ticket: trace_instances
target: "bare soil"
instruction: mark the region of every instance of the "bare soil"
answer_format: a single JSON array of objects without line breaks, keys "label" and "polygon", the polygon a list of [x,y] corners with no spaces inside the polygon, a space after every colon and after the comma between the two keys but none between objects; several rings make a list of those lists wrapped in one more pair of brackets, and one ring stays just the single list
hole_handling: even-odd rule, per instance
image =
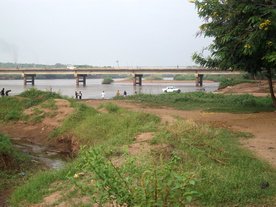
[{"label": "bare soil", "polygon": [[[69,152],[68,146],[68,142],[66,145],[64,141],[57,142],[49,139],[49,135],[51,131],[55,128],[59,126],[66,117],[73,112],[73,108],[70,107],[70,103],[66,100],[60,99],[56,99],[55,102],[57,109],[54,113],[54,115],[43,119],[42,122],[36,123],[27,123],[22,121],[18,122],[10,123],[0,123],[0,131],[10,136],[14,140],[19,140],[17,141],[23,140],[32,143],[45,145],[49,147],[53,147],[61,152]],[[32,114],[32,108],[25,110],[25,114]],[[44,112],[49,112],[48,109],[40,109],[46,111]]]},{"label": "bare soil", "polygon": [[[255,96],[270,96],[270,93],[268,85],[268,81],[264,80],[263,80],[252,83],[244,83],[238,84],[234,86],[229,86],[225,88],[218,90],[219,93],[231,93],[240,94],[247,93],[251,94]],[[273,82],[274,89],[274,93],[276,93],[276,81]]]}]

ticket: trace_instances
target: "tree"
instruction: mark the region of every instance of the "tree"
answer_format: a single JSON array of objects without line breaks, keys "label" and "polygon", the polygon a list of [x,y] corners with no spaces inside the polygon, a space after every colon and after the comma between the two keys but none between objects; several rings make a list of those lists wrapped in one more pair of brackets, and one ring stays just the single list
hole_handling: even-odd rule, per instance
[{"label": "tree", "polygon": [[210,53],[209,57],[204,57],[203,53],[195,53],[193,56],[193,60],[203,66],[215,68],[237,70],[243,70],[255,74],[259,72],[265,74],[268,80],[273,105],[276,107],[276,99],[274,93],[272,80],[276,72],[276,4],[275,0],[191,0],[190,2],[194,3],[200,17],[203,18],[204,22],[200,27],[200,35],[213,38],[212,44],[206,48]]}]

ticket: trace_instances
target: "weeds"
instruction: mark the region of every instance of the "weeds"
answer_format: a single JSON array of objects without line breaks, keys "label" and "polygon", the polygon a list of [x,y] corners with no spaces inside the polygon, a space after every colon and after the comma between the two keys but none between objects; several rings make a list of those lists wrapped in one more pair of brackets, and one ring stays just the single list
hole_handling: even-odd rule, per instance
[{"label": "weeds", "polygon": [[193,190],[195,182],[188,173],[177,172],[177,159],[173,158],[167,163],[160,163],[157,165],[141,166],[137,167],[137,163],[131,161],[121,168],[117,168],[107,159],[103,156],[102,149],[90,149],[81,154],[78,169],[87,173],[89,178],[92,182],[89,184],[76,180],[77,176],[75,178],[71,178],[83,192],[90,195],[95,202],[101,205],[115,201],[117,204],[131,206],[183,206],[186,204],[191,202],[194,197],[199,194]]}]

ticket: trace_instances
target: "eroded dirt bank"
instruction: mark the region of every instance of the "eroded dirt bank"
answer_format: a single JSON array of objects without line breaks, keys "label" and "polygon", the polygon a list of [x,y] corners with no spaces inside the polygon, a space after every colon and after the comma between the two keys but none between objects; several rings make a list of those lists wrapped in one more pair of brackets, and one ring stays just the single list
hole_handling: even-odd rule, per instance
[{"label": "eroded dirt bank", "polygon": [[[65,118],[73,112],[73,108],[70,107],[70,103],[66,100],[56,99],[55,104],[57,108],[52,116],[44,118],[42,122],[36,123],[26,123],[22,121],[18,122],[6,123],[0,123],[0,132],[9,136],[12,140],[14,146],[23,152],[30,154],[32,160],[35,166],[38,162],[41,168],[57,168],[62,165],[62,161],[58,157],[67,156],[72,153],[73,143],[72,139],[69,137],[62,138],[58,140],[53,140],[49,139],[49,134],[52,130],[60,125]],[[8,198],[12,191],[12,185],[10,188],[0,192],[0,206],[7,206],[6,202]],[[24,112],[29,115],[33,113],[34,108],[31,108],[27,110]],[[41,155],[47,153],[47,156]],[[52,156],[54,158],[49,158]]]},{"label": "eroded dirt bank", "polygon": [[268,162],[276,168],[276,112],[265,112],[250,114],[242,114],[220,113],[210,113],[197,110],[198,111],[186,111],[178,110],[166,107],[158,108],[154,108],[148,107],[144,105],[135,103],[129,101],[107,100],[87,100],[86,103],[94,107],[98,106],[105,101],[106,102],[112,102],[116,104],[121,107],[131,110],[136,111],[142,111],[147,113],[151,113],[161,117],[162,122],[171,122],[177,118],[181,118],[203,123],[207,123],[217,127],[222,127],[237,131],[247,132],[251,133],[255,137],[248,139],[244,140],[242,144],[246,147],[255,152],[258,157]]}]

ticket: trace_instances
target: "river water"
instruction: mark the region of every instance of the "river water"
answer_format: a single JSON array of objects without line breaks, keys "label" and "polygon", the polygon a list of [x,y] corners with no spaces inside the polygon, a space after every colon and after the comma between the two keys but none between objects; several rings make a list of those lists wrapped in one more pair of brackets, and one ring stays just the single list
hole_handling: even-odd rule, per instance
[{"label": "river water", "polygon": [[[113,98],[116,94],[118,89],[122,95],[125,90],[129,96],[135,93],[135,90],[137,93],[154,94],[158,94],[162,93],[162,88],[171,85],[181,89],[181,92],[190,92],[197,91],[199,88],[195,86],[195,82],[166,82],[150,82],[143,82],[143,86],[133,86],[131,82],[120,82],[115,79],[114,83],[105,85],[101,83],[103,79],[87,79],[87,83],[86,87],[81,86],[77,87],[76,84],[75,79],[53,79],[49,80],[35,80],[35,85],[34,87],[40,90],[52,90],[53,92],[57,92],[63,95],[70,97],[74,97],[75,91],[82,91],[83,99],[101,99],[101,92],[105,90],[105,97],[108,99]],[[0,89],[4,88],[7,90],[11,89],[11,93],[8,95],[16,95],[32,87],[29,85],[24,87],[23,80],[0,80]],[[205,82],[203,86],[206,92],[211,92],[217,90],[219,83],[211,82],[213,83],[209,83]]]}]

